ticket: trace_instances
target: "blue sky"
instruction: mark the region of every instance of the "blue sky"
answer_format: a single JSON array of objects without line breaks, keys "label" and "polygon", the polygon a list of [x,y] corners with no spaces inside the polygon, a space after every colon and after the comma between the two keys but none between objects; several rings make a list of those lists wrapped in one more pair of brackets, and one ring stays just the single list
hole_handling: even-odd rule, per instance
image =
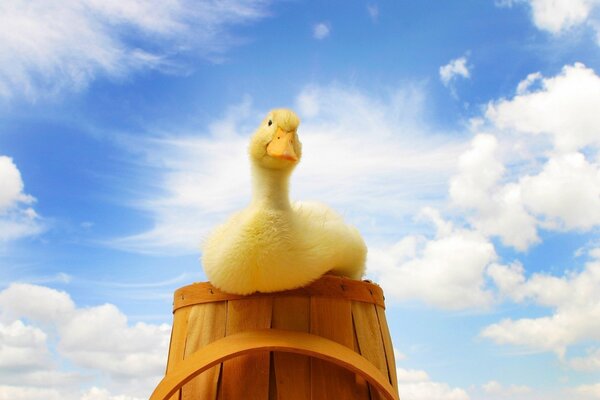
[{"label": "blue sky", "polygon": [[290,107],[300,115],[304,156],[291,181],[294,200],[319,200],[332,206],[360,229],[369,247],[367,275],[385,289],[403,399],[600,399],[600,153],[600,2],[593,0],[547,0],[370,2],[172,1],[71,1],[7,2],[0,5],[0,399],[134,400],[147,398],[164,371],[171,323],[171,298],[175,288],[203,279],[199,243],[209,230],[250,200],[250,178],[245,149],[250,135],[270,108]]}]

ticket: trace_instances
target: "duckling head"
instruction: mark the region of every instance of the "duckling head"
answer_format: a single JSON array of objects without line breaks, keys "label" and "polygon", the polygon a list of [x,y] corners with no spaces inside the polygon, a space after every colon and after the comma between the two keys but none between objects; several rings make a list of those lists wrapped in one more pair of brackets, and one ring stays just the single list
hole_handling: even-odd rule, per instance
[{"label": "duckling head", "polygon": [[252,161],[257,165],[268,169],[291,170],[300,160],[302,151],[300,142],[298,139],[297,131],[300,121],[298,117],[293,111],[286,109],[275,109],[270,112],[261,123],[251,140],[249,148],[249,154]]}]

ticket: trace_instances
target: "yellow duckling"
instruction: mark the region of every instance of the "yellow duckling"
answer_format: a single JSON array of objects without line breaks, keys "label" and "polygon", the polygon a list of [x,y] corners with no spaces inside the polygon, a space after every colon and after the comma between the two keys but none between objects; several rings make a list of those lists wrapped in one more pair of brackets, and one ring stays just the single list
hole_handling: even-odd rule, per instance
[{"label": "yellow duckling", "polygon": [[216,228],[204,244],[202,262],[206,275],[213,285],[227,292],[239,294],[249,294],[257,291],[270,292],[291,289],[306,285],[328,272],[359,280],[363,276],[367,248],[357,229],[345,223],[342,217],[326,206],[318,203],[289,203],[289,180],[291,173],[301,158],[302,150],[297,133],[300,121],[294,112],[284,109],[270,111],[251,139],[249,149],[253,178],[253,197],[250,205],[234,215],[224,224]]}]

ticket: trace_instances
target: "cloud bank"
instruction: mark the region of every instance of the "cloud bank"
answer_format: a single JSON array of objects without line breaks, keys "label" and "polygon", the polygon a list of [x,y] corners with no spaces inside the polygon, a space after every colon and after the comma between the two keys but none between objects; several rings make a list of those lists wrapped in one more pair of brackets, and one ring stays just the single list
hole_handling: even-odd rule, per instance
[{"label": "cloud bank", "polygon": [[[127,75],[130,71],[145,68],[159,68],[165,70],[175,70],[179,67],[172,60],[174,54],[198,54],[214,61],[219,60],[227,49],[241,40],[228,33],[227,27],[254,22],[266,16],[268,2],[263,0],[207,1],[198,2],[183,0],[150,2],[135,0],[107,1],[89,0],[81,1],[75,0],[53,1],[13,1],[0,3],[0,98],[8,99],[21,96],[33,101],[40,97],[54,95],[64,90],[78,90],[85,87],[98,76],[117,78]],[[142,41],[132,39],[142,37]]]},{"label": "cloud bank", "polygon": [[[44,286],[25,284],[12,284],[0,293],[0,398],[51,398],[102,400],[130,400],[146,398],[163,375],[170,335],[170,326],[139,323],[130,326],[125,315],[113,305],[107,304],[91,307],[77,307],[68,294]],[[81,382],[87,382],[88,387],[81,393]],[[104,384],[104,390],[93,385]],[[119,393],[113,396],[108,390]]]}]

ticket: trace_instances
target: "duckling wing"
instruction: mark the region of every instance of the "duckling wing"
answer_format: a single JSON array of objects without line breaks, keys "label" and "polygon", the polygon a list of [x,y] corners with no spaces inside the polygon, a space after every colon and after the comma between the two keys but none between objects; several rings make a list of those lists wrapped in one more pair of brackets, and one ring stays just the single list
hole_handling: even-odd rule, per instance
[{"label": "duckling wing", "polygon": [[298,202],[293,205],[296,224],[303,237],[305,245],[315,253],[321,261],[327,263],[328,270],[332,273],[349,277],[355,279],[360,279],[364,272],[367,249],[365,243],[358,230],[353,226],[346,223],[342,216],[326,205],[316,202]]}]

